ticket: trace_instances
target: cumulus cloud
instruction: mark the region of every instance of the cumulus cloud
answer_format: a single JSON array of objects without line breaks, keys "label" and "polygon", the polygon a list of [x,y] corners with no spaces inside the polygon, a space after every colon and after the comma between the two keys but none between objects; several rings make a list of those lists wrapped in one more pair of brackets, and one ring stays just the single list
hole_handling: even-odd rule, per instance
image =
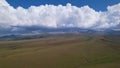
[{"label": "cumulus cloud", "polygon": [[98,12],[88,6],[78,7],[74,6],[69,3],[65,6],[59,5],[58,6],[52,5],[48,5],[32,6],[27,9],[25,9],[21,7],[16,8],[16,9],[9,5],[6,1],[7,0],[0,0],[0,28],[14,28],[13,30],[19,29],[17,27],[17,26],[26,27],[31,27],[35,26],[39,27],[56,28],[66,28],[70,27],[71,28],[76,27],[76,28],[99,29],[104,28],[104,29],[108,28],[115,27],[120,24],[120,3],[112,6],[108,6],[107,9],[109,9],[105,12]]}]

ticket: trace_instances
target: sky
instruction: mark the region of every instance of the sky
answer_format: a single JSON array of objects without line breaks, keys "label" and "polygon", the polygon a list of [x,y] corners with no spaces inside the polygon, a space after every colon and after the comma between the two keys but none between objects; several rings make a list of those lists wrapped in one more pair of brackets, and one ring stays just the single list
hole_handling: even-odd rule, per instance
[{"label": "sky", "polygon": [[10,5],[14,6],[15,8],[19,6],[26,8],[28,8],[33,5],[36,6],[48,4],[57,5],[61,4],[62,5],[66,5],[67,3],[71,3],[73,5],[79,7],[83,7],[81,6],[87,5],[97,11],[106,11],[107,10],[107,6],[109,6],[117,4],[120,2],[120,0],[6,0],[8,1]]},{"label": "sky", "polygon": [[33,27],[39,27],[39,28],[35,30],[37,30],[41,27],[48,28],[74,28],[98,30],[108,29],[115,28],[120,28],[120,1],[118,0],[98,0],[100,1],[94,0],[69,0],[63,1],[65,0],[56,1],[48,0],[50,1],[42,0],[28,0],[30,1],[24,0],[25,1],[21,0],[0,0],[0,33],[7,31],[15,32],[14,31],[20,32],[18,31],[30,30],[27,28],[33,29]]}]

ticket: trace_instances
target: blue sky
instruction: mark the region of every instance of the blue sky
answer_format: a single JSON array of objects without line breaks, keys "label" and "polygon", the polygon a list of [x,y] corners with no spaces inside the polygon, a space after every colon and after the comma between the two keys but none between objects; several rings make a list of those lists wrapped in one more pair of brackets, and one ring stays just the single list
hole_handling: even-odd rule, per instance
[{"label": "blue sky", "polygon": [[90,7],[97,11],[106,11],[107,9],[106,8],[109,4],[109,6],[120,3],[120,0],[7,0],[9,4],[15,7],[15,8],[19,6],[21,6],[25,8],[27,8],[31,6],[32,5],[38,6],[41,5],[47,4],[60,5],[58,4],[66,5],[67,3],[71,3],[73,5],[80,7],[85,5],[89,5],[89,7]]}]

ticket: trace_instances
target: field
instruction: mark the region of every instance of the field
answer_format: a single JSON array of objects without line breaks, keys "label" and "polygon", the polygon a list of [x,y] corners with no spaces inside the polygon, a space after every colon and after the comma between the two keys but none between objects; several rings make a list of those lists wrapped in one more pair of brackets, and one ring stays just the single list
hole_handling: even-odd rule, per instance
[{"label": "field", "polygon": [[106,35],[108,36],[98,35],[78,35],[74,36],[58,36],[42,38],[38,39],[24,40],[4,41],[0,41],[0,68],[120,68],[120,36],[114,36]]}]

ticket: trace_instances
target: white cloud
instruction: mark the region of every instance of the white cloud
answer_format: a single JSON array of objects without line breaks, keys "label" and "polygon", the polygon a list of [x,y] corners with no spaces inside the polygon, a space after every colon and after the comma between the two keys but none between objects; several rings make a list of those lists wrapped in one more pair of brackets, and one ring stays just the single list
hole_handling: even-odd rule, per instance
[{"label": "white cloud", "polygon": [[20,26],[24,27],[27,26],[31,26],[48,27],[56,28],[69,27],[86,28],[90,29],[92,28],[96,29],[103,28],[108,28],[115,27],[120,24],[120,3],[112,6],[108,6],[108,11],[104,12],[98,12],[88,6],[79,7],[73,6],[72,5],[68,3],[66,6],[58,5],[59,6],[51,5],[44,5],[36,6],[32,6],[27,9],[25,9],[21,7],[19,7],[16,9],[11,6],[4,0],[0,0],[0,27],[5,28],[7,28],[15,26]]},{"label": "white cloud", "polygon": [[120,3],[112,6],[109,6],[107,7],[108,11],[100,13],[102,14],[99,15],[101,15],[100,18],[99,22],[101,23],[99,26],[99,28],[108,28],[115,27],[120,24]]}]

